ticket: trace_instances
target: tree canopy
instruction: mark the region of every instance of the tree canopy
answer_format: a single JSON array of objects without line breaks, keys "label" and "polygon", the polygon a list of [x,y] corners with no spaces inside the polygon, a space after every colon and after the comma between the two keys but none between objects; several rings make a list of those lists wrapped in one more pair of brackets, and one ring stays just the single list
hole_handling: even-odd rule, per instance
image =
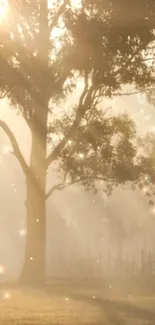
[{"label": "tree canopy", "polygon": [[[9,3],[10,10],[8,16],[8,21],[1,28],[1,88],[14,102],[22,107],[28,120],[34,108],[34,101],[41,100],[46,96],[50,99],[59,94],[63,94],[67,89],[72,90],[74,85],[79,75],[88,80],[87,90],[91,88],[97,92],[98,96],[112,96],[125,84],[132,84],[137,87],[151,86],[154,81],[153,69],[152,65],[147,66],[146,55],[154,55],[154,25],[155,5],[153,1],[124,1],[120,0],[102,1],[81,1],[81,5],[77,6],[73,1],[51,1],[51,8],[47,8],[47,1],[36,1],[34,5],[29,1],[17,1],[11,0]],[[48,67],[43,65],[48,54]],[[41,22],[40,15],[40,10],[44,11],[44,15]],[[47,40],[45,37],[45,31],[49,31],[46,34]],[[41,89],[43,95],[39,95]]]},{"label": "tree canopy", "polygon": [[[8,18],[5,24],[1,25],[0,58],[1,71],[0,84],[1,95],[9,98],[12,106],[17,106],[31,129],[33,128],[34,114],[37,110],[40,132],[42,132],[41,119],[45,104],[49,103],[49,111],[52,116],[53,106],[61,104],[61,100],[75,90],[79,80],[83,80],[84,87],[78,105],[72,108],[72,123],[64,116],[62,120],[66,124],[65,131],[65,137],[53,150],[47,159],[47,166],[60,155],[63,159],[62,167],[72,169],[75,162],[71,157],[67,147],[63,148],[72,135],[74,140],[80,128],[79,138],[83,137],[82,144],[86,146],[85,152],[89,151],[88,132],[93,132],[91,142],[93,146],[95,162],[96,143],[98,135],[102,141],[102,155],[107,155],[107,160],[112,153],[112,148],[103,148],[103,128],[108,128],[107,133],[110,137],[115,134],[117,128],[112,126],[119,119],[104,119],[96,115],[96,108],[101,100],[106,96],[111,97],[121,93],[123,86],[131,84],[133,88],[138,88],[152,87],[154,83],[154,63],[147,65],[147,58],[149,54],[154,58],[154,42],[155,6],[154,1],[125,1],[120,0],[102,1],[79,1],[79,5],[72,1],[52,1],[49,8],[46,1],[36,1],[32,5],[32,1],[18,1],[10,0]],[[86,128],[82,131],[79,125],[85,122],[91,110],[95,110]],[[129,148],[132,159],[135,151]],[[48,127],[48,134],[50,138],[51,127]],[[120,146],[127,145],[122,139]],[[82,172],[82,165],[76,169]],[[79,177],[76,172],[74,166],[74,174]],[[94,161],[91,155],[91,164]],[[64,159],[68,153],[68,158]],[[62,123],[60,120],[59,127]]]},{"label": "tree canopy", "polygon": [[[15,154],[20,163],[26,177],[27,195],[26,205],[27,213],[27,234],[25,260],[22,275],[22,279],[28,283],[43,282],[45,274],[46,208],[46,200],[54,190],[63,188],[63,184],[57,184],[46,193],[47,170],[51,164],[57,162],[58,168],[68,183],[80,182],[88,189],[96,190],[95,181],[101,180],[106,191],[110,192],[113,186],[129,180],[136,183],[148,172],[154,180],[154,166],[151,158],[138,153],[136,141],[136,132],[134,124],[126,115],[116,117],[106,114],[103,109],[103,99],[112,97],[123,93],[125,86],[130,86],[130,91],[137,91],[152,90],[154,82],[155,0],[82,0],[76,1],[70,0],[38,0],[34,1],[26,0],[9,0],[7,17],[0,25],[0,98],[7,97],[12,108],[17,108],[25,120],[30,130],[32,139],[29,165],[24,159],[15,136],[4,121],[0,121],[0,125],[9,137]],[[74,91],[77,96],[76,104],[64,109],[65,102]],[[82,89],[78,90],[78,84],[84,85]],[[47,153],[48,143],[52,149]]]}]

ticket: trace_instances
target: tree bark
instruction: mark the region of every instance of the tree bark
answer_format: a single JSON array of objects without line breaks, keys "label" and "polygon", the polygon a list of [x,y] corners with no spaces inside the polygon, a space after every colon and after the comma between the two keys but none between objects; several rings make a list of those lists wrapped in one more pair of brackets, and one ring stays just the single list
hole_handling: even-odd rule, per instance
[{"label": "tree bark", "polygon": [[45,281],[45,277],[46,265],[45,261],[46,253],[46,207],[45,196],[41,195],[40,190],[34,183],[31,179],[27,179],[27,207],[26,205],[27,211],[27,232],[25,252],[25,258],[21,276],[21,280],[23,284],[30,285],[43,285]]},{"label": "tree bark", "polygon": [[27,191],[26,211],[27,213],[27,232],[25,252],[25,258],[21,276],[21,280],[23,284],[30,285],[40,285],[44,284],[45,280],[46,266],[46,204],[46,174],[47,176],[46,167],[46,134],[42,132],[36,135],[35,130],[32,134],[32,144],[30,162],[30,172],[27,177],[26,181]]},{"label": "tree bark", "polygon": [[36,84],[36,94],[34,100],[33,114],[31,117],[30,124],[32,136],[32,143],[30,159],[30,169],[26,180],[27,186],[27,200],[26,204],[27,214],[27,233],[25,253],[25,258],[21,276],[22,283],[29,285],[35,285],[39,286],[44,284],[46,272],[46,183],[47,169],[46,154],[47,136],[48,114],[48,105],[49,101],[48,86],[49,88],[48,81],[49,55],[49,36],[50,38],[48,22],[48,0],[40,1],[39,24],[38,51],[39,72],[38,76],[39,80]]}]

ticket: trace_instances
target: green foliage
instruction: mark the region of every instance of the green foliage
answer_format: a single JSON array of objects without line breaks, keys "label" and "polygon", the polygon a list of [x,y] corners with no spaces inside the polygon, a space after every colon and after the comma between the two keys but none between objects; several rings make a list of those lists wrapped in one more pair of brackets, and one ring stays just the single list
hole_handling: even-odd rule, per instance
[{"label": "green foliage", "polygon": [[[48,1],[9,0],[10,12],[7,23],[0,27],[0,93],[7,96],[10,100],[13,107],[17,106],[29,126],[33,136],[37,134],[40,142],[42,134],[46,135],[47,142],[53,140],[50,164],[53,160],[60,159],[60,169],[64,171],[65,176],[70,175],[72,181],[80,180],[88,188],[94,188],[96,180],[102,180],[110,190],[113,184],[123,183],[128,180],[135,181],[140,174],[141,161],[137,161],[137,149],[133,142],[136,136],[134,123],[126,116],[112,117],[105,117],[103,111],[98,112],[98,105],[105,96],[112,97],[126,84],[130,84],[136,88],[149,86],[154,83],[153,65],[148,65],[144,57],[151,50],[151,55],[154,55],[155,2],[150,0],[129,1],[121,0],[84,0],[81,7],[73,6],[67,1],[53,1],[52,7],[48,8]],[[54,120],[53,111],[53,106],[62,101],[76,88],[79,78],[85,83],[79,101],[76,106],[72,108],[72,113],[59,115]],[[49,112],[52,123],[48,125],[46,117]],[[54,142],[57,136],[59,143]]]},{"label": "green foliage", "polygon": [[152,89],[146,92],[146,96],[148,101],[151,105],[155,106],[155,89],[152,88]]},{"label": "green foliage", "polygon": [[78,70],[90,72],[93,86],[101,90],[104,95],[110,96],[124,84],[132,84],[142,86],[150,85],[154,81],[151,77],[152,71],[152,66],[148,67],[144,59],[144,53],[148,51],[148,46],[154,42],[155,37],[154,32],[155,22],[154,18],[155,14],[155,4],[151,1],[131,1],[114,0],[108,1],[88,1],[83,1],[85,10],[73,13],[71,9],[65,13],[67,27],[71,32],[74,41],[72,53],[69,58],[68,64]]},{"label": "green foliage", "polygon": [[[0,29],[0,53],[1,79],[0,85],[1,89],[6,89],[9,97],[22,109],[28,113],[34,109],[35,100],[38,104],[44,101],[42,97],[52,98],[57,95],[61,96],[64,91],[64,84],[66,80],[76,78],[72,71],[78,70],[83,76],[86,71],[93,84],[94,88],[101,92],[103,96],[112,96],[114,92],[121,88],[122,85],[131,83],[137,86],[143,86],[150,85],[154,80],[152,75],[152,67],[148,67],[144,59],[144,52],[148,50],[148,45],[152,44],[155,38],[154,32],[155,22],[155,8],[154,1],[128,1],[122,2],[122,0],[100,1],[83,1],[83,8],[80,9],[75,6],[66,7],[62,13],[61,17],[63,29],[61,23],[56,22],[56,26],[62,30],[54,40],[50,37],[53,27],[52,23],[57,14],[61,1],[54,1],[52,8],[47,10],[46,5],[46,1],[36,1],[33,5],[31,1],[13,0],[9,0],[10,10],[9,22]],[[45,10],[45,17],[40,21],[40,9]],[[49,66],[45,66],[44,60],[48,52]],[[59,41],[61,45],[59,49],[57,46]],[[48,26],[47,24],[46,15],[48,15]]]},{"label": "green foliage", "polygon": [[144,193],[148,198],[149,204],[154,207],[155,201],[155,134],[151,133],[148,133],[143,136],[141,136],[138,140],[139,147],[140,147],[143,154],[139,159],[140,159],[141,163],[141,175],[140,180],[138,185],[139,187]]},{"label": "green foliage", "polygon": [[[104,190],[108,192],[112,190],[113,186],[117,186],[119,183],[123,184],[127,181],[135,181],[138,176],[138,166],[135,161],[137,154],[137,149],[134,143],[136,135],[135,126],[132,120],[126,115],[121,115],[117,117],[104,116],[102,112],[95,110],[87,116],[87,122],[82,120],[73,136],[69,137],[66,147],[64,147],[59,156],[60,162],[59,168],[63,171],[64,177],[74,183],[78,181],[88,189],[94,189],[96,192],[96,181],[100,181],[103,185]],[[56,131],[59,139],[60,134],[65,136],[66,128],[66,123],[62,123],[58,129],[58,122],[56,119],[55,123],[56,127],[54,135]],[[63,122],[66,117],[64,116]]]}]

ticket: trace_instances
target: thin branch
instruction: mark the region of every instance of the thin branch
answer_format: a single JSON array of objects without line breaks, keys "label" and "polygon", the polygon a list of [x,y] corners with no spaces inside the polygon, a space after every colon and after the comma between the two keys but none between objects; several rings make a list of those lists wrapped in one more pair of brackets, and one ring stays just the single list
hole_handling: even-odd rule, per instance
[{"label": "thin branch", "polygon": [[[92,92],[93,92],[93,88],[91,86],[90,89],[86,91],[85,87],[83,92],[82,92],[76,114],[75,119],[72,125],[69,129],[65,136],[53,150],[50,155],[46,158],[47,167],[55,160],[56,160],[59,155],[61,151],[65,146],[67,142],[70,138],[75,132],[85,114],[90,108]],[[83,103],[83,101],[84,97],[85,99]]]},{"label": "thin branch", "polygon": [[79,101],[79,105],[80,107],[83,103],[83,101],[87,93],[89,85],[88,84],[88,76],[89,78],[87,71],[84,78],[85,84],[85,86],[83,91],[80,97]]},{"label": "thin branch", "polygon": [[22,114],[23,117],[26,123],[30,130],[31,132],[31,118],[29,117],[28,116],[26,111],[24,110]]},{"label": "thin branch", "polygon": [[145,92],[153,90],[155,90],[154,86],[153,88],[149,88],[138,90],[133,92],[125,93],[114,93],[113,96],[130,96]]},{"label": "thin branch", "polygon": [[9,93],[6,91],[5,90],[4,94],[0,95],[0,100],[4,99],[7,95]]},{"label": "thin branch", "polygon": [[13,149],[13,153],[19,162],[25,175],[26,176],[29,170],[29,168],[20,150],[16,139],[13,133],[6,123],[4,121],[0,120],[0,126],[6,134],[8,137],[12,145]]},{"label": "thin branch", "polygon": [[[78,183],[82,182],[85,179],[81,178],[78,178],[70,182],[65,184],[66,183],[60,183],[53,186],[47,193],[45,197],[46,200],[52,195],[54,191],[60,191],[69,187]],[[93,177],[92,176],[87,178],[87,180],[93,180],[93,179],[97,181],[103,181],[101,182],[105,181],[111,183],[111,179],[104,179],[106,178],[101,176],[95,175],[97,176]]]},{"label": "thin branch", "polygon": [[47,199],[52,195],[54,191],[59,191],[63,189],[65,189],[73,185],[78,181],[76,180],[77,181],[73,181],[71,182],[66,184],[64,183],[65,184],[62,183],[55,185],[48,191],[45,197]]},{"label": "thin branch", "polygon": [[109,110],[111,110],[112,107],[111,106],[106,109],[105,110],[103,113],[103,118]]},{"label": "thin branch", "polygon": [[58,191],[63,189],[64,187],[64,186],[61,182],[60,184],[54,185],[47,193],[45,197],[47,200],[53,193],[53,192],[57,190]]},{"label": "thin branch", "polygon": [[150,58],[146,58],[142,59],[142,63],[144,61],[145,62],[146,61],[150,61],[151,59],[151,61],[155,60],[155,57],[148,57]]}]

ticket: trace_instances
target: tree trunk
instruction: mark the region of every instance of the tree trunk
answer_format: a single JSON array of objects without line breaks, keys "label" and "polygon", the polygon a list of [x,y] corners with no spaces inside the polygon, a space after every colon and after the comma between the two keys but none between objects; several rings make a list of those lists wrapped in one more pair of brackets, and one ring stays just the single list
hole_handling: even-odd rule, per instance
[{"label": "tree trunk", "polygon": [[44,101],[41,102],[41,106],[39,110],[37,104],[37,109],[34,114],[32,121],[31,129],[32,137],[32,142],[30,160],[30,167],[29,172],[26,179],[27,191],[26,211],[27,213],[27,232],[25,252],[25,259],[21,276],[21,279],[24,284],[31,285],[40,285],[44,284],[45,280],[45,273],[46,267],[45,263],[46,257],[46,179],[47,173],[46,156],[47,134],[48,105],[48,100],[44,97]]},{"label": "tree trunk", "polygon": [[45,281],[45,273],[46,265],[45,261],[46,253],[46,201],[45,197],[46,187],[46,139],[42,140],[40,137],[36,137],[36,135],[32,133],[32,144],[30,164],[30,173],[27,177],[26,183],[27,187],[27,199],[26,203],[27,221],[27,232],[25,252],[25,258],[22,272],[21,276],[21,280],[23,284],[32,285],[42,285]]},{"label": "tree trunk", "polygon": [[48,90],[49,86],[48,81],[49,57],[49,36],[50,38],[48,22],[48,1],[46,0],[40,2],[39,24],[38,49],[38,54],[37,58],[39,63],[38,80],[36,80],[36,96],[33,98],[34,106],[33,114],[30,121],[32,137],[32,145],[30,159],[30,170],[26,180],[27,186],[27,200],[26,204],[27,212],[27,235],[25,253],[25,258],[21,277],[22,283],[30,285],[41,285],[45,282],[46,262],[45,264],[46,256],[46,181],[47,172],[46,157],[47,134],[48,116],[48,109],[49,97]]},{"label": "tree trunk", "polygon": [[22,283],[29,285],[43,285],[45,281],[45,271],[46,263],[45,265],[46,245],[46,215],[45,196],[41,195],[39,189],[33,183],[30,178],[27,181],[27,234],[25,252],[25,259],[21,276]]}]

